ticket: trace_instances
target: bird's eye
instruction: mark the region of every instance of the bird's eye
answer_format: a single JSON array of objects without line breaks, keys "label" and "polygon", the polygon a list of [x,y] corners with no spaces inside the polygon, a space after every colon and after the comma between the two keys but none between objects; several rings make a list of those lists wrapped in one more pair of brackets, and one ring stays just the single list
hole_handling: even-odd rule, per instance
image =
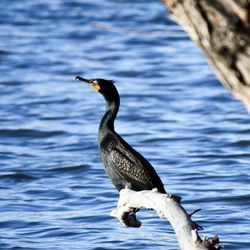
[{"label": "bird's eye", "polygon": [[98,81],[99,80],[94,80],[93,83],[95,84],[99,84]]}]

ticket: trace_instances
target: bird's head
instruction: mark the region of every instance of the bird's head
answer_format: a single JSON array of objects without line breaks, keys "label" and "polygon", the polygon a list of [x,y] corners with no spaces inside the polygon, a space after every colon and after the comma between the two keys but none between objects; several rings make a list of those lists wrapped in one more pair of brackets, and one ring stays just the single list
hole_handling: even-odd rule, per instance
[{"label": "bird's head", "polygon": [[78,80],[85,83],[94,89],[94,90],[99,92],[105,96],[109,96],[117,92],[117,91],[113,83],[115,83],[114,82],[110,80],[100,79],[90,79],[90,80],[83,78],[79,76],[76,76],[75,80]]}]

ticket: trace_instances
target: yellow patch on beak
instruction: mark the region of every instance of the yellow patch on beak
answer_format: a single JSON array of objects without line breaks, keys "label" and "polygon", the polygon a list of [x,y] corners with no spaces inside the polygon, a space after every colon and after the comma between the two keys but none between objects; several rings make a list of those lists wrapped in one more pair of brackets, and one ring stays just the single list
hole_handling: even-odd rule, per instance
[{"label": "yellow patch on beak", "polygon": [[96,84],[93,84],[92,87],[94,90],[99,91],[100,90],[100,86]]}]

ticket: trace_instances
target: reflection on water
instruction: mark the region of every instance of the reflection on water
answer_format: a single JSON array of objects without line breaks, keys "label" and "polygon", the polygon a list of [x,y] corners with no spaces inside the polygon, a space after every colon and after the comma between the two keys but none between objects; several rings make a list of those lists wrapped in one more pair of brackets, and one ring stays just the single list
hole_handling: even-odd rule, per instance
[{"label": "reflection on water", "polygon": [[1,160],[0,185],[1,198],[0,231],[1,249],[156,249],[179,249],[174,234],[169,224],[157,218],[153,211],[142,211],[139,215],[144,224],[141,229],[122,228],[116,220],[108,214],[115,207],[118,195],[104,173],[97,151],[97,129],[105,106],[103,98],[73,79],[78,74],[91,78],[101,77],[115,80],[121,95],[121,107],[116,123],[116,130],[147,158],[157,170],[169,192],[182,196],[186,209],[191,210],[199,208],[204,209],[194,217],[205,229],[202,234],[210,236],[218,233],[226,249],[248,250],[250,243],[249,217],[250,199],[249,192],[250,140],[249,117],[241,104],[233,100],[230,94],[218,83],[204,58],[182,30],[168,18],[160,1],[115,1],[107,0],[99,1],[75,0],[71,1],[25,0],[2,0],[2,7],[0,36],[1,40],[0,54],[1,86],[0,154]]}]

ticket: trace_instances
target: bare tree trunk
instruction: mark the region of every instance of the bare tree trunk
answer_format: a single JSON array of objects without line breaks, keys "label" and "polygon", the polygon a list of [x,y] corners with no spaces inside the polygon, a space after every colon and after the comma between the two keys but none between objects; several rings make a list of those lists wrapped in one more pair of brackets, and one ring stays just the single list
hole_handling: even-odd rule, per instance
[{"label": "bare tree trunk", "polygon": [[250,110],[250,4],[249,0],[163,0],[168,10],[170,15],[191,37],[196,43],[205,53],[214,67],[220,80],[234,95],[237,98],[244,103],[246,107]]},{"label": "bare tree trunk", "polygon": [[141,208],[154,209],[161,218],[165,218],[169,221],[173,228],[176,234],[181,250],[217,250],[221,248],[219,244],[219,238],[216,236],[212,238],[205,238],[202,240],[198,234],[198,231],[201,227],[197,224],[191,220],[191,215],[195,213],[195,210],[190,216],[181,205],[179,197],[172,196],[165,194],[159,193],[157,190],[136,192],[127,188],[120,191],[120,197],[118,202],[117,209],[111,212],[111,216],[117,217],[124,226],[135,227],[141,227],[141,222],[136,219],[135,213]]}]

